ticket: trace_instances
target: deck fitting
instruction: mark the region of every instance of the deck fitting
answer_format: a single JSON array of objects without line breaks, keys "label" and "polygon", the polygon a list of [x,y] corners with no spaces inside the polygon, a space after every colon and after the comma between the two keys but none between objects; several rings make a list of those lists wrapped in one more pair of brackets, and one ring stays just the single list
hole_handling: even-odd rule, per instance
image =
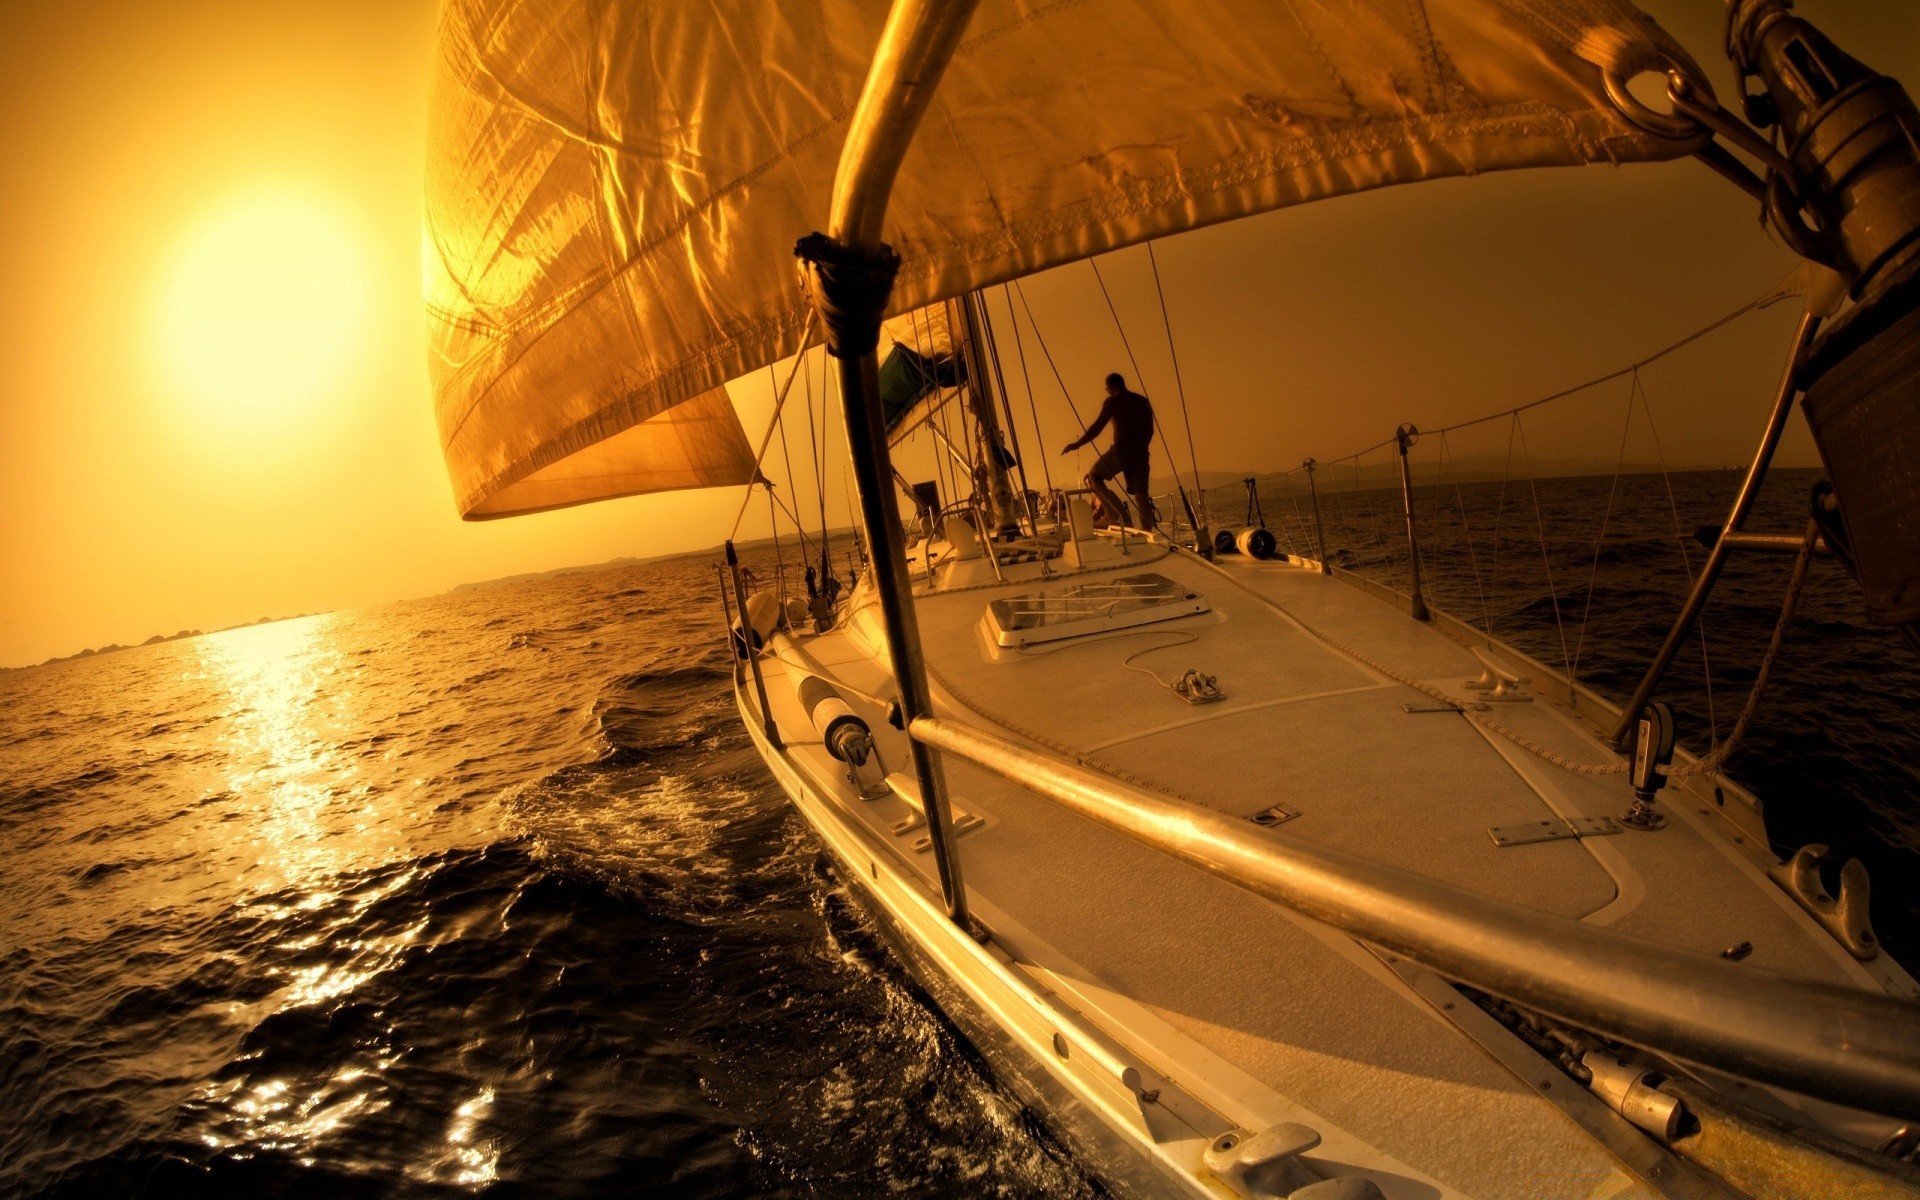
[{"label": "deck fitting", "polygon": [[1601,816],[1543,820],[1489,828],[1489,833],[1496,847],[1506,847],[1552,841],[1619,834],[1622,828],[1613,818]]}]

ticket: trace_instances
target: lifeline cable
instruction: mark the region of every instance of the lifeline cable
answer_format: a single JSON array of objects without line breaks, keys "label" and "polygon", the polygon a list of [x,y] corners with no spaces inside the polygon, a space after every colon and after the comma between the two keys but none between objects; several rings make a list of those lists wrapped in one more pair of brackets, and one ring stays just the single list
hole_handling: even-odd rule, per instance
[{"label": "lifeline cable", "polygon": [[1563,667],[1571,684],[1573,680],[1572,661],[1566,639],[1560,601],[1552,571],[1551,557],[1545,531],[1542,511],[1537,492],[1537,482],[1531,468],[1531,459],[1521,414],[1517,411],[1512,414],[1514,425],[1519,437],[1536,523],[1536,527],[1563,659]]},{"label": "lifeline cable", "polygon": [[[1689,588],[1694,584],[1694,575],[1685,535],[1681,531],[1677,506],[1663,450],[1644,383],[1636,370],[1634,384],[1653,439],[1672,518],[1674,537],[1678,546]],[[1706,630],[1703,612],[1695,623],[1695,630],[1700,646],[1709,720],[1710,746],[1718,740],[1717,716]]]},{"label": "lifeline cable", "polygon": [[1633,394],[1630,389],[1620,446],[1599,531],[1595,541],[1589,580],[1576,642],[1572,668],[1569,674],[1570,681],[1577,682],[1577,671],[1583,656],[1584,645],[1597,578],[1597,571],[1604,542],[1610,522],[1626,452],[1633,414]]},{"label": "lifeline cable", "polygon": [[[1467,544],[1470,563],[1482,612],[1483,630],[1491,638],[1490,621],[1490,612],[1486,588],[1483,584],[1460,480],[1457,472],[1452,479],[1457,503],[1461,516],[1463,533]],[[1447,477],[1446,468],[1449,446],[1444,429],[1440,435],[1438,463],[1440,476],[1443,484]]]}]

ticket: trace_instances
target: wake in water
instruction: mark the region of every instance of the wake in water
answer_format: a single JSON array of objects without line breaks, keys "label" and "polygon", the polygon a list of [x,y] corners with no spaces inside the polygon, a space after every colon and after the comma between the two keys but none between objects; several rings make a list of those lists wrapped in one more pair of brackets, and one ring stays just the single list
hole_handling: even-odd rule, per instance
[{"label": "wake in water", "polygon": [[[1089,1195],[1095,1191],[912,987],[768,776],[733,713],[712,566],[687,560],[524,581],[0,675],[0,1195],[595,1196]],[[1653,479],[1624,480],[1606,539],[1598,537],[1607,480],[1542,481],[1539,524],[1493,484],[1420,491],[1430,598],[1616,696],[1631,685],[1687,586],[1674,527],[1718,519],[1729,477],[1676,476],[1677,518]],[[1920,823],[1904,803],[1920,791],[1920,672],[1889,632],[1862,625],[1850,582],[1818,563],[1768,701],[1731,768],[1761,784],[1778,849],[1820,839],[1869,861],[1881,939],[1911,964],[1920,950]],[[1692,650],[1664,688],[1698,749],[1730,719],[1773,622],[1784,564],[1737,560],[1708,614],[1715,697]],[[1404,525],[1384,495],[1329,496],[1330,557],[1391,584],[1404,583]],[[1755,524],[1778,529],[1804,511],[1805,481],[1783,472]]]},{"label": "wake in water", "polygon": [[[768,779],[733,717],[718,639],[692,637],[704,571],[682,565],[520,585],[246,635],[266,640],[236,648],[211,638],[7,679],[9,776],[0,811],[19,852],[0,871],[7,952],[0,980],[0,1193],[38,1195],[609,1195],[1089,1194],[1089,1187],[905,980]],[[511,782],[531,747],[573,761],[530,782]]]}]

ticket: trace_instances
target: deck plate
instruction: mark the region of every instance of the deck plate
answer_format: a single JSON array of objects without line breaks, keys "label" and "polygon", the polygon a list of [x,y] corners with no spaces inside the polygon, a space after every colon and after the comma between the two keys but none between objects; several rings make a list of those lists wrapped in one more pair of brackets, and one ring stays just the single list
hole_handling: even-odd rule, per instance
[{"label": "deck plate", "polygon": [[1569,819],[1551,819],[1489,828],[1489,833],[1496,846],[1505,847],[1552,841],[1618,834],[1622,828],[1612,817],[1577,817]]}]

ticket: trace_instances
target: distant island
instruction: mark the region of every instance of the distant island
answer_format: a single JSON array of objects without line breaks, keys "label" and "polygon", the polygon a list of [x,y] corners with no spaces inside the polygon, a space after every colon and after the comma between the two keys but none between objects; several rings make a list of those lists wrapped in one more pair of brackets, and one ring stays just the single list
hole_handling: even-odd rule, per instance
[{"label": "distant island", "polygon": [[[446,595],[526,582],[692,558],[719,558],[721,545],[646,557],[622,556],[591,565],[573,565],[454,585]],[[1346,459],[1337,464],[1324,464],[1324,486],[1331,492],[1398,487],[1398,463],[1389,455],[1359,466]],[[1444,480],[1448,485],[1486,483],[1524,476],[1508,463],[1485,457],[1464,456],[1449,462]],[[111,644],[49,659],[34,665],[43,666],[135,648],[312,615],[298,614],[284,617],[266,617],[213,631],[185,630],[169,635],[156,635],[136,645]],[[1257,477],[1264,491],[1279,481],[1284,472],[1208,471],[1199,472],[1198,483],[1213,504],[1220,504],[1222,491],[1237,499],[1243,480]],[[1614,473],[1616,466],[1592,460],[1542,460],[1533,463],[1532,477],[1539,479]],[[1718,472],[1743,470],[1742,465],[1663,467],[1658,463],[1624,462],[1616,469],[1622,474]],[[1418,489],[1437,486],[1442,480],[1432,463],[1424,462],[1415,467],[1414,487]],[[774,544],[770,537],[736,542],[740,551],[750,553]],[[850,526],[831,530],[832,540],[846,544],[854,532]],[[0,671],[31,669],[31,666],[0,667]],[[1168,477],[1159,486],[1172,487],[1176,482]],[[1304,474],[1292,486],[1304,487]]]},{"label": "distant island", "polygon": [[124,645],[116,643],[111,643],[101,647],[84,649],[72,654],[50,658],[36,664],[17,667],[0,667],[0,671],[30,669],[34,666],[46,666],[58,663],[98,656],[135,648],[203,636],[235,629],[244,628],[314,615],[308,613],[280,617],[268,616],[210,631],[194,629],[183,630],[169,635],[163,634],[155,635],[139,643]]},{"label": "distant island", "polygon": [[[520,573],[482,581],[463,583],[450,588],[446,594],[457,594],[469,591],[538,580],[593,573],[618,568],[702,558],[718,559],[722,555],[723,543],[711,547],[644,557],[623,556],[604,561],[598,564],[566,566],[543,571]],[[735,545],[742,554],[773,546],[774,538],[740,539]],[[829,530],[829,537],[837,543],[850,544],[854,531],[850,526]],[[793,541],[790,535],[782,540],[791,547]]]}]

